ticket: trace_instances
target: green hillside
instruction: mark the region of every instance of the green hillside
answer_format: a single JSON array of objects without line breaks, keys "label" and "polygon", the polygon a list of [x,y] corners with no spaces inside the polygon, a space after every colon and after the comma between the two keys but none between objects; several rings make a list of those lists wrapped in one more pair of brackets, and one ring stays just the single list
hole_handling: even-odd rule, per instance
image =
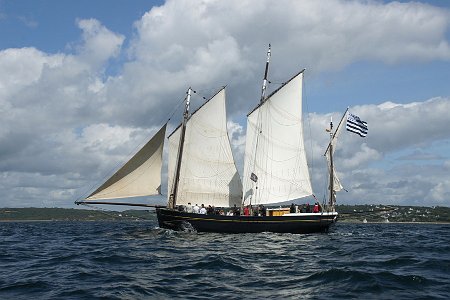
[{"label": "green hillside", "polygon": [[153,219],[155,215],[147,210],[129,210],[120,212],[116,211],[103,211],[99,210],[77,209],[51,208],[0,208],[0,221],[27,221],[36,220],[81,221],[119,220],[139,219],[140,220]]},{"label": "green hillside", "polygon": [[364,219],[368,222],[446,222],[450,222],[450,207],[429,207],[407,206],[368,205],[338,205],[337,210],[340,214],[340,221],[357,222],[362,222]]}]

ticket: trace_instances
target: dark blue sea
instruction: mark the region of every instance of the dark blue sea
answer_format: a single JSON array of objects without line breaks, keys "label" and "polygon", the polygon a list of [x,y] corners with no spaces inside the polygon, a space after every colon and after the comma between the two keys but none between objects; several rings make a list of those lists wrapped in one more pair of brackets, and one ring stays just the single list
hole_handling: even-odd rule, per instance
[{"label": "dark blue sea", "polygon": [[145,221],[104,222],[8,222],[0,223],[0,299],[265,299],[450,299],[450,225],[428,224],[356,224],[338,223],[329,233],[301,235],[264,233],[260,234],[214,234],[181,232],[159,229],[155,220]]}]

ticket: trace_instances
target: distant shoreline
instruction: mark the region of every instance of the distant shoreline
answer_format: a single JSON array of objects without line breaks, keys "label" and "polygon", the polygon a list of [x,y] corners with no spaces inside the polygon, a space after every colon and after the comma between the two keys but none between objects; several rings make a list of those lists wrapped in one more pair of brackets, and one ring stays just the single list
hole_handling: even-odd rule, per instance
[{"label": "distant shoreline", "polygon": [[374,222],[369,222],[369,221],[365,223],[361,221],[357,221],[353,220],[351,221],[337,221],[340,223],[362,224],[434,224],[439,225],[450,224],[450,222],[438,222],[432,221],[434,222],[416,222],[408,221],[402,222],[396,221],[382,222],[384,221]]}]

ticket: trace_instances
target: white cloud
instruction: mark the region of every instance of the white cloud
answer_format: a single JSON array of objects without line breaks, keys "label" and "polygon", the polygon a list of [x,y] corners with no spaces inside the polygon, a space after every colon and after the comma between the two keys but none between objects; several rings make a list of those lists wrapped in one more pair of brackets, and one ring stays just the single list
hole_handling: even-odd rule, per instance
[{"label": "white cloud", "polygon": [[112,32],[102,25],[98,20],[92,19],[81,19],[77,23],[80,29],[82,29],[83,43],[78,48],[80,58],[87,63],[92,64],[103,64],[109,59],[115,57],[119,54],[121,46],[124,40],[124,36]]},{"label": "white cloud", "polygon": [[30,28],[37,28],[39,25],[40,24],[31,18],[24,16],[19,16],[16,18],[26,26]]},{"label": "white cloud", "polygon": [[450,171],[450,160],[447,159],[443,164],[443,165],[446,169],[446,170]]},{"label": "white cloud", "polygon": [[5,100],[12,96],[17,92],[37,82],[41,76],[44,68],[51,68],[60,63],[62,58],[60,55],[50,56],[34,48],[23,48],[21,49],[7,49],[0,52],[0,101],[6,103]]},{"label": "white cloud", "polygon": [[[193,62],[197,49],[206,49],[211,42],[232,39],[239,45],[239,50],[242,57],[241,63],[249,63],[254,66],[259,59],[258,53],[264,54],[261,50],[270,40],[282,59],[277,59],[283,68],[296,67],[303,65],[319,71],[342,67],[354,61],[372,59],[388,63],[413,60],[450,59],[450,48],[445,38],[445,33],[449,23],[449,11],[418,3],[395,3],[384,4],[376,2],[334,0],[323,3],[316,1],[258,1],[258,5],[251,1],[167,1],[163,6],[154,8],[135,24],[139,34],[133,45],[131,53],[139,59],[164,68],[168,65],[178,70]],[[224,47],[218,56],[213,56],[216,63],[231,49]]]},{"label": "white cloud", "polygon": [[431,199],[436,201],[436,202],[442,204],[440,205],[448,206],[450,202],[449,200],[450,198],[450,180],[444,180],[446,181],[441,181],[436,184],[430,191],[429,195],[428,195]]},{"label": "white cloud", "polygon": [[415,147],[425,146],[435,140],[450,138],[450,133],[447,129],[450,124],[450,120],[447,113],[450,109],[450,98],[435,98],[422,102],[415,102],[407,104],[382,104],[376,107],[375,106],[355,107],[354,113],[364,115],[363,119],[369,123],[369,130],[374,136],[369,143],[369,147],[374,142],[383,146],[379,148],[382,152],[391,151],[410,146]]}]

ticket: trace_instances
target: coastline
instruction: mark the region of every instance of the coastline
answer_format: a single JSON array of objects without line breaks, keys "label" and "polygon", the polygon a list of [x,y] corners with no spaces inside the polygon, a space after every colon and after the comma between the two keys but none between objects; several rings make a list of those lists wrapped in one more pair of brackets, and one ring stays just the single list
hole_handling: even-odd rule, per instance
[{"label": "coastline", "polygon": [[382,221],[376,222],[372,221],[364,223],[363,221],[337,221],[340,223],[360,224],[432,224],[441,225],[450,224],[450,222],[438,222],[434,221],[430,222],[421,222],[403,221],[405,222],[395,221],[384,222]]}]

